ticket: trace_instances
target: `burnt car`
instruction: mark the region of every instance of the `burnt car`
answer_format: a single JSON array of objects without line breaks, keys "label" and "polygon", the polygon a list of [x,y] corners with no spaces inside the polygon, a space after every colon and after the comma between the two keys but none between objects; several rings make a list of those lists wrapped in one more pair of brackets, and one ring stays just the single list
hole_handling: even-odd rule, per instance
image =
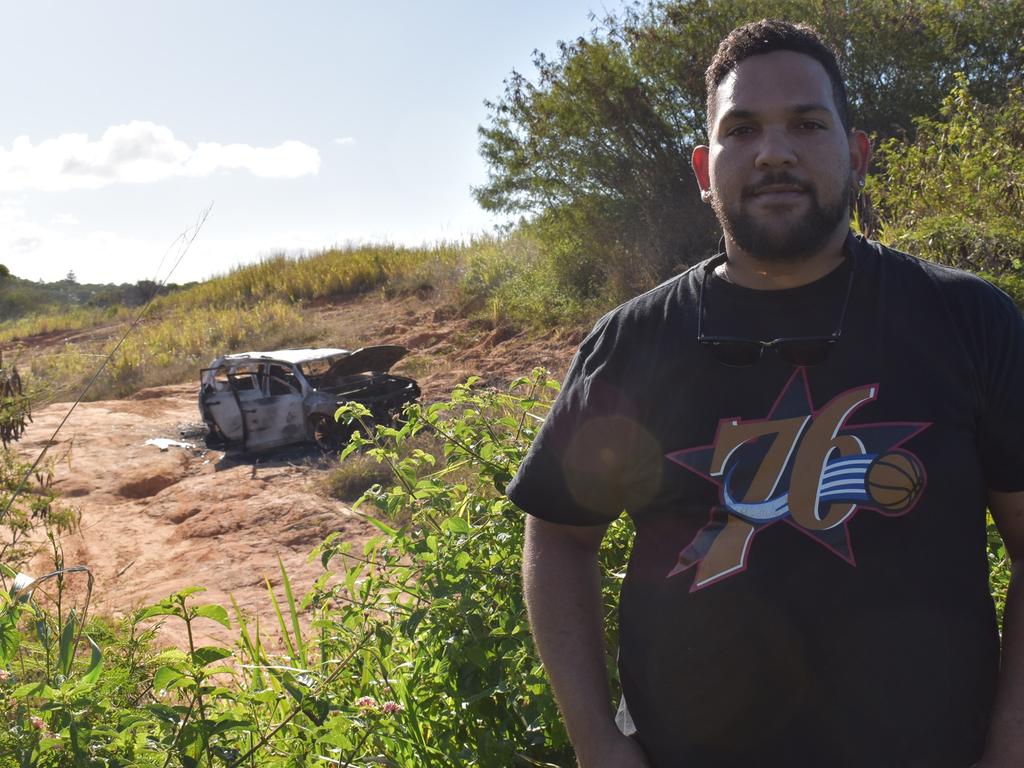
[{"label": "burnt car", "polygon": [[250,352],[219,357],[201,371],[199,410],[208,429],[207,447],[253,452],[310,441],[325,450],[338,450],[350,437],[353,426],[335,422],[334,413],[341,404],[354,401],[363,404],[372,413],[372,424],[391,424],[406,405],[419,397],[420,389],[413,379],[388,373],[389,369],[409,352],[404,346],[384,345],[363,348],[355,351],[329,348]]}]

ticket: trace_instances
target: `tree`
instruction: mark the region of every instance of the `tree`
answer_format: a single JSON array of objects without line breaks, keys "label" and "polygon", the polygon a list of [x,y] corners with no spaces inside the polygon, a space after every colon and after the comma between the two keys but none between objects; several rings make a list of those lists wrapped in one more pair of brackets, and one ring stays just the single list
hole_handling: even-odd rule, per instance
[{"label": "tree", "polygon": [[[678,254],[702,247],[713,220],[703,207],[690,176],[686,138],[693,133],[680,131],[676,115],[658,106],[663,94],[651,86],[636,63],[627,42],[609,37],[560,44],[560,57],[555,61],[537,53],[534,60],[539,73],[537,85],[515,72],[506,83],[505,98],[488,105],[492,115],[491,126],[481,129],[481,152],[491,169],[488,183],[476,190],[478,200],[486,209],[531,214],[547,245],[567,260],[561,272],[575,288],[585,288],[586,274],[603,273],[604,279],[628,282],[639,266],[644,281],[656,279],[681,262]],[[698,227],[678,226],[681,210],[702,221]]]},{"label": "tree", "polygon": [[557,275],[569,289],[591,293],[612,282],[628,293],[647,286],[678,268],[706,256],[717,241],[717,225],[699,198],[688,166],[691,147],[706,140],[703,72],[721,38],[738,24],[768,16],[809,21],[839,49],[846,65],[855,124],[883,138],[914,133],[914,115],[935,115],[958,70],[964,72],[977,98],[986,104],[1003,100],[1024,67],[1024,51],[1017,40],[1024,25],[1024,0],[894,2],[890,0],[849,0],[840,4],[803,0],[650,0],[600,20],[590,36],[559,44],[556,56],[534,55],[535,78],[513,72],[506,81],[503,95],[487,104],[490,116],[479,130],[481,153],[490,168],[487,181],[473,191],[484,209],[523,215],[554,255]]},{"label": "tree", "polygon": [[881,173],[869,180],[887,240],[908,251],[939,262],[992,275],[1024,303],[1024,236],[1020,224],[1024,219],[1024,89],[1011,90],[1002,106],[987,106],[977,100],[964,74],[943,102],[938,118],[922,117],[915,121],[916,137],[909,141],[892,139],[880,145],[878,155]]}]

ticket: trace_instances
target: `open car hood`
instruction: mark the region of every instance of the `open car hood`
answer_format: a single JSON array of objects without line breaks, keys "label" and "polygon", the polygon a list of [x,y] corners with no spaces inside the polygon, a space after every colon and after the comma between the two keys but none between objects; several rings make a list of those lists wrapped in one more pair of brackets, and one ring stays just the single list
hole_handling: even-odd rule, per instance
[{"label": "open car hood", "polygon": [[394,365],[408,354],[409,350],[401,345],[379,345],[359,349],[333,363],[326,375],[331,378],[351,375],[367,372],[386,372]]}]

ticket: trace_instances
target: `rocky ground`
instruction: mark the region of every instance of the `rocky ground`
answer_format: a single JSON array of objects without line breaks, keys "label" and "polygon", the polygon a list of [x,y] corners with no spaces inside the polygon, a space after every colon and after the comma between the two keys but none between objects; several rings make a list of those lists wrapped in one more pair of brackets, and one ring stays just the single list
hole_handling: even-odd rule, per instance
[{"label": "rocky ground", "polygon": [[[312,451],[296,448],[258,457],[237,457],[205,449],[194,431],[198,423],[195,382],[146,389],[125,400],[80,403],[48,451],[56,461],[56,487],[81,514],[81,528],[61,541],[66,565],[88,565],[95,579],[90,611],[117,616],[188,586],[201,585],[208,590],[199,599],[230,606],[231,597],[264,628],[277,625],[266,582],[282,597],[279,559],[300,595],[322,571],[318,562],[307,563],[307,555],[329,532],[338,531],[348,540],[362,542],[376,531],[344,504],[323,495],[317,485],[331,463]],[[580,336],[576,333],[530,336],[457,316],[458,312],[427,297],[392,300],[371,296],[316,308],[316,319],[347,348],[380,343],[404,344],[413,351],[395,370],[418,378],[426,402],[440,399],[470,375],[481,376],[486,384],[500,386],[540,365],[561,379]],[[71,404],[54,403],[38,411],[18,447],[26,458],[34,458],[44,447]],[[160,631],[167,642],[183,641],[182,626],[171,621]],[[146,445],[150,438],[169,438],[194,444],[191,448]],[[228,639],[212,622],[206,622],[201,641]],[[36,576],[53,563],[43,554],[32,565]],[[62,344],[62,337],[29,342]]]}]

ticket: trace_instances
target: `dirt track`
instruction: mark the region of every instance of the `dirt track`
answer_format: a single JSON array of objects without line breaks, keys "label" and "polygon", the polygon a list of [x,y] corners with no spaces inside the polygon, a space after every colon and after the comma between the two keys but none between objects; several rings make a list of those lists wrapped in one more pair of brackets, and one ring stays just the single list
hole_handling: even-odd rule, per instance
[{"label": "dirt track", "polygon": [[[315,454],[295,449],[257,458],[236,459],[199,446],[195,449],[172,447],[165,451],[144,442],[159,437],[178,439],[181,427],[198,422],[195,383],[145,389],[129,399],[80,404],[50,450],[50,458],[65,457],[56,467],[56,487],[81,513],[81,530],[63,539],[65,565],[87,564],[97,580],[90,610],[117,616],[187,586],[200,585],[209,590],[199,599],[230,607],[231,596],[265,628],[277,625],[264,580],[280,586],[279,557],[300,596],[321,572],[318,562],[307,564],[307,554],[330,531],[340,531],[347,540],[362,541],[376,532],[345,505],[317,493],[316,477],[327,469]],[[469,375],[481,375],[486,383],[499,386],[541,364],[560,378],[579,338],[573,335],[532,338],[449,316],[449,311],[417,298],[394,303],[375,296],[318,309],[319,320],[341,331],[337,344],[351,348],[374,343],[400,343],[414,350],[405,364],[420,382],[426,402],[440,399]],[[18,447],[24,456],[35,458],[69,406],[58,402],[39,410]],[[199,642],[231,638],[208,621]],[[181,627],[172,623],[164,629],[165,639],[181,642]],[[42,555],[33,565],[35,575],[50,568]]]}]

